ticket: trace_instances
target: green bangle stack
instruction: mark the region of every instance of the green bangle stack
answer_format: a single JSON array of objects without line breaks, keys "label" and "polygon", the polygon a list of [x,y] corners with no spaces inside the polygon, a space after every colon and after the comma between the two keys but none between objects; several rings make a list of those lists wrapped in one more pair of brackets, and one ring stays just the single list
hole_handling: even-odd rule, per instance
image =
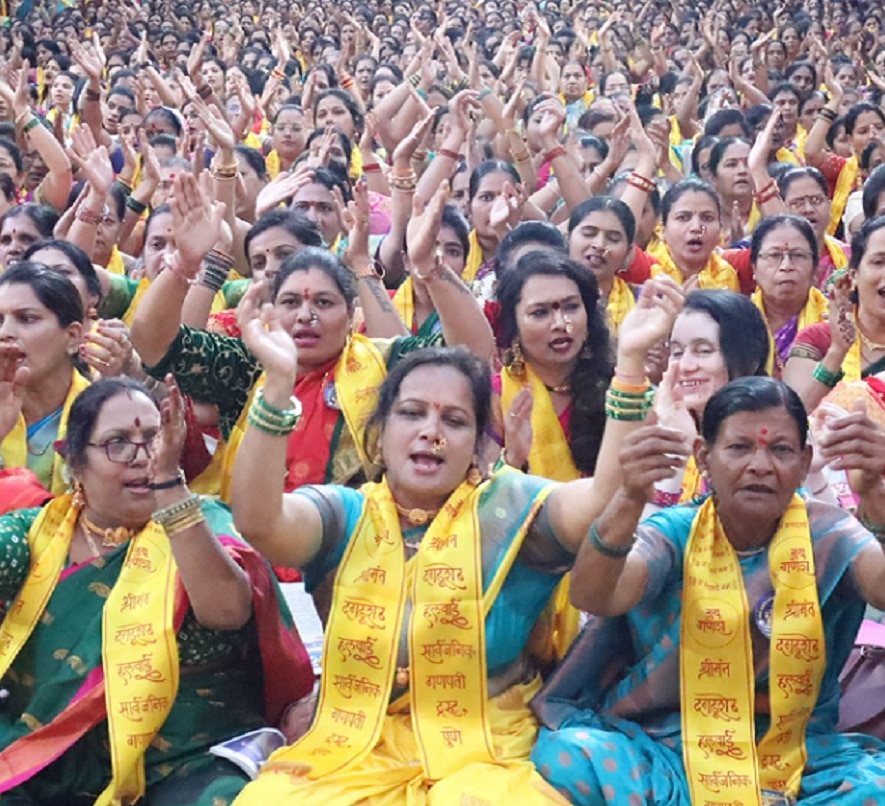
[{"label": "green bangle stack", "polygon": [[248,414],[248,422],[259,430],[272,436],[288,436],[295,428],[300,418],[302,411],[301,403],[294,396],[290,398],[291,408],[287,409],[281,409],[265,400],[263,386],[257,392]]},{"label": "green bangle stack", "polygon": [[642,421],[646,419],[647,414],[653,403],[654,397],[654,391],[650,388],[641,392],[626,391],[611,387],[606,391],[605,413],[607,417],[615,420],[632,421]]},{"label": "green bangle stack", "polygon": [[836,372],[831,371],[824,366],[822,362],[818,362],[815,366],[812,374],[813,378],[828,388],[833,388],[843,377],[842,371]]}]

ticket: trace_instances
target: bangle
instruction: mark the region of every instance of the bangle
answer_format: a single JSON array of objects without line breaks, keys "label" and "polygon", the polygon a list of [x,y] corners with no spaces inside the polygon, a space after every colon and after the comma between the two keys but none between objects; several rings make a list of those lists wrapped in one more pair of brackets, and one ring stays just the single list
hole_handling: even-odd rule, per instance
[{"label": "bangle", "polygon": [[842,371],[834,372],[826,368],[823,363],[819,361],[815,366],[813,370],[812,377],[825,386],[829,388],[834,388],[843,377],[844,373]]},{"label": "bangle", "polygon": [[863,515],[857,515],[858,520],[863,527],[868,530],[881,545],[885,545],[885,526],[881,526],[873,523]]},{"label": "bangle", "polygon": [[339,82],[340,87],[346,90],[352,88],[354,84],[354,79],[350,76],[346,74]]},{"label": "bangle", "polygon": [[642,384],[638,386],[638,389],[644,389],[648,387],[648,381],[647,376],[643,373],[628,373],[624,372],[615,366],[614,375],[618,380],[635,379],[642,381]]},{"label": "bangle", "polygon": [[284,82],[286,75],[284,71],[278,67],[275,67],[271,73],[271,77],[279,80]]},{"label": "bangle", "polygon": [[761,190],[753,193],[753,197],[757,204],[762,204],[775,198],[779,197],[779,189],[774,179],[771,179]]},{"label": "bangle", "polygon": [[86,224],[97,226],[101,224],[103,219],[102,214],[94,212],[88,209],[81,207],[76,212],[75,216],[76,220],[80,221]]},{"label": "bangle", "polygon": [[272,436],[288,436],[295,428],[301,416],[302,406],[299,400],[293,395],[290,399],[291,407],[287,409],[281,409],[266,401],[264,397],[264,387],[260,387],[248,412],[248,422],[260,430]]},{"label": "bangle", "polygon": [[87,86],[84,91],[84,97],[86,101],[90,101],[95,102],[100,101],[101,97],[100,91],[94,90]]},{"label": "bangle", "polygon": [[167,481],[161,482],[152,482],[147,485],[150,490],[161,490],[170,489],[179,486],[184,486],[186,479],[183,469],[179,469],[177,475]]},{"label": "bangle", "polygon": [[429,96],[427,92],[419,88],[416,88],[416,93],[421,99],[426,101],[427,100]]},{"label": "bangle", "polygon": [[674,506],[680,502],[681,496],[681,491],[675,492],[666,492],[655,488],[651,503],[655,505],[664,508]]},{"label": "bangle", "polygon": [[418,148],[414,151],[410,161],[420,162],[424,162],[427,158],[428,154],[428,149],[421,147],[423,148]]},{"label": "bangle", "polygon": [[351,272],[357,280],[368,279],[381,279],[373,264],[369,264],[359,268],[351,268]]},{"label": "bangle", "polygon": [[198,88],[197,88],[196,92],[199,97],[204,100],[208,99],[213,93],[211,86],[207,84],[204,84]]},{"label": "bangle", "polygon": [[481,101],[480,102],[493,93],[492,89],[486,86],[478,93],[477,97],[477,101]]},{"label": "bangle", "polygon": [[836,111],[823,107],[816,114],[814,118],[824,120],[829,123],[834,122],[838,116]]},{"label": "bangle", "polygon": [[178,257],[178,252],[171,254],[165,253],[161,259],[162,266],[161,270],[166,269],[189,285],[193,285],[197,282],[196,278],[187,275],[181,267]]},{"label": "bangle", "polygon": [[606,557],[613,559],[622,559],[627,557],[632,549],[636,541],[635,533],[630,544],[621,546],[613,545],[605,542],[602,538],[594,521],[591,525],[588,534],[588,538],[596,551]]},{"label": "bangle", "polygon": [[372,162],[370,163],[363,163],[362,167],[363,173],[372,173],[376,172],[379,173],[383,170],[378,162]]},{"label": "bangle", "polygon": [[551,162],[560,157],[566,156],[566,149],[562,145],[558,145],[549,151],[545,153],[542,162],[547,163]]},{"label": "bangle", "polygon": [[128,197],[125,203],[126,208],[140,216],[147,210],[147,204],[143,203],[132,196]]},{"label": "bangle", "polygon": [[23,126],[22,130],[22,134],[27,135],[35,128],[40,125],[40,119],[34,116]]},{"label": "bangle", "polygon": [[195,510],[200,512],[200,500],[197,495],[192,494],[186,498],[169,506],[156,511],[152,515],[152,520],[165,528],[184,518],[193,515]]},{"label": "bangle", "polygon": [[119,176],[116,176],[114,182],[123,190],[127,197],[131,194],[132,190],[132,185],[128,182]]},{"label": "bangle", "polygon": [[461,162],[461,155],[454,151],[450,149],[444,148],[439,148],[436,152],[437,156],[445,157],[451,159],[456,162]]},{"label": "bangle", "polygon": [[34,114],[30,108],[27,108],[15,118],[14,125],[17,127],[23,125],[23,120],[29,115],[33,116]]},{"label": "bangle", "polygon": [[416,89],[421,82],[422,78],[420,73],[415,73],[408,77],[407,81]]},{"label": "bangle", "polygon": [[526,149],[520,152],[511,152],[511,155],[516,163],[522,163],[529,162],[531,158],[530,152]]},{"label": "bangle", "polygon": [[239,169],[239,164],[236,162],[224,165],[212,165],[211,170],[213,177],[219,179],[232,179],[237,176]]},{"label": "bangle", "polygon": [[651,193],[655,188],[655,183],[650,179],[641,175],[637,171],[632,171],[625,181],[632,186],[647,193]]}]

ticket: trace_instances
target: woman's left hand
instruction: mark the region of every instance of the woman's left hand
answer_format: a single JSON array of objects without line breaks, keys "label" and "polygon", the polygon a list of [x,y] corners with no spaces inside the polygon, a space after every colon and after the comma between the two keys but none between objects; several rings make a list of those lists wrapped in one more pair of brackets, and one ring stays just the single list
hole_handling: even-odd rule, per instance
[{"label": "woman's left hand", "polygon": [[170,372],[164,380],[169,393],[160,405],[161,427],[153,441],[149,471],[151,482],[161,483],[177,476],[179,471],[181,455],[186,437],[187,429],[184,413],[184,401],[180,390],[177,386],[174,376]]},{"label": "woman's left hand", "polygon": [[527,465],[533,437],[531,418],[533,407],[533,398],[531,386],[525,386],[515,396],[508,411],[505,416],[503,425],[505,450],[503,456],[507,464],[516,468],[522,468]]},{"label": "woman's left hand", "polygon": [[862,496],[880,485],[885,475],[885,432],[866,412],[864,401],[857,401],[851,412],[844,416],[830,419],[818,435],[818,439],[821,457],[832,469],[847,471],[850,484],[855,493]]},{"label": "woman's left hand", "polygon": [[82,358],[103,377],[116,377],[124,374],[132,358],[132,347],[129,337],[129,329],[121,320],[100,320],[93,331],[86,335],[80,349]]}]

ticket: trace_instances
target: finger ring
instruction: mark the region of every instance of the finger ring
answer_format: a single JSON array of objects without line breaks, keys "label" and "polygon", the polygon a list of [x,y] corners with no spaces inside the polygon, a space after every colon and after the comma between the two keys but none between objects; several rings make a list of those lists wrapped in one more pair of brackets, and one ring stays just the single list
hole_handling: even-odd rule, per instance
[{"label": "finger ring", "polygon": [[515,412],[509,412],[507,416],[512,418],[517,416]]}]

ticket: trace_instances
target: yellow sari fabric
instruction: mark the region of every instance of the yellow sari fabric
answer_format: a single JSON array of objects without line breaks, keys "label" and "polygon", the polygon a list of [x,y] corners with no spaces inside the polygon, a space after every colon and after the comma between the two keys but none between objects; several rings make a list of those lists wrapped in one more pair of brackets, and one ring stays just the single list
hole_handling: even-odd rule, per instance
[{"label": "yellow sari fabric", "polygon": [[407,277],[397,290],[392,301],[393,305],[409,332],[413,331],[415,311],[413,281],[411,277]]},{"label": "yellow sari fabric", "polygon": [[626,316],[635,306],[635,298],[633,292],[628,283],[616,276],[606,303],[606,310],[609,327],[611,334],[616,337],[620,326]]},{"label": "yellow sari fabric", "polygon": [[830,235],[824,235],[824,245],[833,263],[836,270],[843,269],[848,266],[849,260],[840,241]]},{"label": "yellow sari fabric", "polygon": [[[698,276],[700,289],[725,289],[740,292],[740,285],[737,273],[730,263],[714,252]],[[655,277],[662,273],[668,275],[681,285],[685,282],[684,274],[676,265],[668,247],[664,244],[664,248],[654,253],[659,262],[651,267],[651,276]]]},{"label": "yellow sari fabric", "polygon": [[105,268],[109,272],[113,274],[126,274],[125,267],[121,252],[119,250],[116,244],[115,244],[112,249],[110,257]]},{"label": "yellow sari fabric", "polygon": [[827,230],[827,235],[834,235],[841,221],[849,195],[856,189],[860,173],[857,155],[852,157],[847,160],[838,176],[831,206],[831,218]]},{"label": "yellow sari fabric", "polygon": [[462,273],[462,280],[469,285],[475,279],[483,261],[483,254],[475,230],[471,230],[469,234],[469,249],[464,270]]},{"label": "yellow sari fabric", "polygon": [[[21,467],[27,467],[27,426],[23,418],[20,414],[15,427],[0,444],[0,454],[6,467],[12,468]],[[58,439],[63,439],[66,433],[67,424],[70,408],[77,396],[89,385],[90,381],[85,378],[76,370],[72,370],[72,378],[68,393],[63,405],[61,418],[58,431]],[[49,486],[50,491],[55,495],[60,495],[66,491],[68,486],[63,477],[62,470],[65,461],[57,453],[53,461],[52,477]]]}]

